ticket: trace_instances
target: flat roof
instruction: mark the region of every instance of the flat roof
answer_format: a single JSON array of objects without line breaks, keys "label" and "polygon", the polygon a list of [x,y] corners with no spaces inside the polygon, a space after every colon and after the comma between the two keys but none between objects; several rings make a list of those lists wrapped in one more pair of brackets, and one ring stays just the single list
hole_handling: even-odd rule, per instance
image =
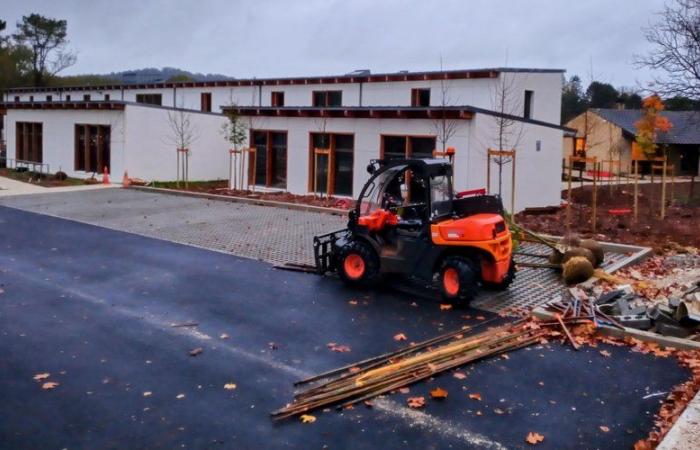
[{"label": "flat roof", "polygon": [[565,69],[508,68],[491,68],[455,70],[410,72],[406,71],[374,74],[370,73],[301,77],[263,78],[233,79],[200,81],[126,84],[84,85],[54,87],[20,87],[4,89],[9,93],[46,92],[53,92],[87,90],[154,89],[175,88],[210,87],[266,86],[363,83],[434,80],[449,79],[495,78],[500,73],[564,73]]}]

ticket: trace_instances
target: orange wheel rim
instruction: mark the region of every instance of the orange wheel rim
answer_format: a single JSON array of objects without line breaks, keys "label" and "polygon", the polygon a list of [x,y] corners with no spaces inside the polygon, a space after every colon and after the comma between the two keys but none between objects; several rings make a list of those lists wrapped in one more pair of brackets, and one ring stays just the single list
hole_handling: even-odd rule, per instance
[{"label": "orange wheel rim", "polygon": [[443,276],[443,285],[446,293],[451,296],[456,296],[459,291],[459,278],[458,273],[456,269],[451,267],[445,269]]},{"label": "orange wheel rim", "polygon": [[354,280],[356,280],[362,277],[365,271],[365,265],[364,261],[361,256],[353,253],[347,255],[344,261],[344,270],[348,277]]}]

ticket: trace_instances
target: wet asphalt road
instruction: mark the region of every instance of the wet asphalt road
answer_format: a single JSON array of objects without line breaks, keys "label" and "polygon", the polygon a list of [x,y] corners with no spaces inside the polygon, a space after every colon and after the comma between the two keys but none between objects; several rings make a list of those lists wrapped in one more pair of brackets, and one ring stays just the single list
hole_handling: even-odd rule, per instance
[{"label": "wet asphalt road", "polygon": [[[673,360],[657,359],[612,346],[575,352],[557,343],[522,350],[461,369],[468,376],[461,381],[448,374],[411,387],[410,395],[396,394],[352,410],[316,412],[317,422],[303,425],[297,419],[273,424],[267,413],[291,400],[293,380],[397,348],[392,336],[401,331],[415,342],[478,320],[485,313],[472,310],[441,311],[437,302],[389,292],[359,292],[347,289],[336,279],[275,270],[269,264],[8,208],[0,207],[0,394],[0,448],[368,448],[524,448],[527,432],[536,431],[546,438],[537,448],[628,448],[649,431],[661,396],[643,397],[668,390],[688,375]],[[450,393],[445,401],[430,401],[420,412],[406,407],[406,396],[426,395],[438,385]],[[59,385],[53,390],[43,390],[33,375],[47,371]],[[350,353],[332,353],[326,346],[330,341],[350,346]],[[204,353],[192,358],[187,352],[201,346]],[[482,401],[469,399],[468,393],[480,393]],[[238,388],[225,391],[223,385],[232,381]],[[198,327],[171,326],[196,321]],[[613,354],[607,359],[598,352],[604,348]]]}]

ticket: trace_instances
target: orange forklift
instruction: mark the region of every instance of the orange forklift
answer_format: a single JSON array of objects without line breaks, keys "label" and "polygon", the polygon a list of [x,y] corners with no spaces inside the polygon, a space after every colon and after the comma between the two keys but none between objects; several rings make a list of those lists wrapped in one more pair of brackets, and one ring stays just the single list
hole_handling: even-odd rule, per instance
[{"label": "orange forklift", "polygon": [[367,287],[377,284],[384,277],[402,276],[438,287],[444,300],[467,305],[477,295],[482,287],[502,290],[508,288],[515,276],[511,235],[503,216],[504,212],[500,196],[488,195],[482,190],[453,193],[452,166],[448,161],[439,159],[401,159],[397,160],[372,160],[367,169],[371,176],[362,190],[354,209],[350,211],[347,229],[314,237],[314,253],[317,273],[337,272],[342,280],[351,285]]}]

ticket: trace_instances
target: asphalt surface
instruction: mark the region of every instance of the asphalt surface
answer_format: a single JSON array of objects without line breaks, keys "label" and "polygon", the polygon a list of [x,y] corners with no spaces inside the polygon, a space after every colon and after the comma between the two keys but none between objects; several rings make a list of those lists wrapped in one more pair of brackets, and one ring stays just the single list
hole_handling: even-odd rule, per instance
[{"label": "asphalt surface", "polygon": [[[291,400],[293,380],[397,348],[392,336],[401,331],[415,342],[490,316],[474,310],[441,310],[436,302],[388,292],[358,292],[344,288],[337,279],[275,270],[269,264],[186,246],[8,208],[0,208],[0,448],[392,448],[524,448],[527,432],[534,431],[546,437],[536,448],[628,448],[649,431],[663,393],[688,376],[672,359],[658,359],[608,345],[576,352],[557,343],[525,349],[465,367],[466,380],[446,374],[410,387],[410,394],[395,394],[353,410],[316,412],[317,422],[305,425],[294,419],[274,424],[267,414]],[[406,397],[424,395],[439,385],[450,393],[443,401],[427,400],[427,407],[418,411],[406,408]],[[46,372],[60,385],[45,391],[33,376]],[[329,341],[350,346],[350,353],[335,353],[326,348]],[[188,351],[201,346],[204,352],[193,358]],[[171,326],[196,321],[198,327]],[[469,399],[469,393],[480,393],[481,401]],[[223,388],[230,381],[238,386],[234,391]],[[604,349],[613,354],[607,358],[598,353]]]}]

